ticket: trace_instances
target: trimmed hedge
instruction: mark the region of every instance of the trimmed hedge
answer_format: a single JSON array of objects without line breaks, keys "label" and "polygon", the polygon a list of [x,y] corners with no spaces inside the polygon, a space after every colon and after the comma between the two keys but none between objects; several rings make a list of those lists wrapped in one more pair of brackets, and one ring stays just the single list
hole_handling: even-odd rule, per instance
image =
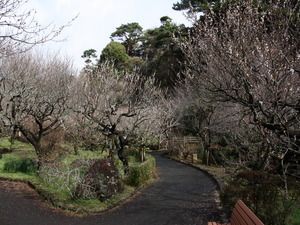
[{"label": "trimmed hedge", "polygon": [[146,161],[140,164],[135,165],[131,165],[129,169],[128,181],[129,185],[135,186],[138,187],[142,185],[146,182],[152,178],[155,173],[156,163],[156,161],[154,157],[150,155],[146,154]]}]

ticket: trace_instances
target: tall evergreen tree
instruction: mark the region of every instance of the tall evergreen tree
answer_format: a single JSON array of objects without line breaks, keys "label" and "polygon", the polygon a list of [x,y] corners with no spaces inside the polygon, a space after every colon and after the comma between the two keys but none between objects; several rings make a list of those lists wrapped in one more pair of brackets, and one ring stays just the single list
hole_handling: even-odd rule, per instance
[{"label": "tall evergreen tree", "polygon": [[143,33],[143,29],[138,23],[134,22],[133,23],[123,24],[115,29],[117,30],[111,34],[111,38],[113,41],[120,40],[123,45],[124,45],[126,49],[126,53],[130,56],[133,56],[134,54],[134,44],[135,46],[138,42],[140,37]]},{"label": "tall evergreen tree", "polygon": [[102,51],[101,55],[100,56],[100,60],[99,62],[100,64],[106,61],[113,61],[118,68],[120,68],[123,63],[128,59],[128,55],[126,54],[126,50],[124,46],[121,43],[117,42],[110,42]]},{"label": "tall evergreen tree", "polygon": [[90,50],[86,50],[84,51],[82,56],[81,57],[85,59],[85,63],[88,64],[89,64],[93,61],[90,59],[95,58],[97,58],[96,52],[98,52],[94,49],[88,49]]},{"label": "tall evergreen tree", "polygon": [[173,39],[174,37],[178,37],[182,34],[186,33],[187,29],[184,24],[178,25],[174,24],[171,18],[165,16],[160,19],[162,24],[160,27],[152,29],[147,30],[144,34],[143,45],[143,58],[146,62],[147,74],[156,74],[156,81],[162,86],[167,87],[173,87],[176,80],[177,75],[181,69],[181,63],[179,63],[183,61],[183,55],[181,51],[175,43]]},{"label": "tall evergreen tree", "polygon": [[174,3],[172,8],[177,11],[188,10],[189,10],[190,13],[191,7],[192,7],[194,11],[200,12],[204,12],[210,8],[210,7],[218,5],[222,1],[218,0],[181,0],[180,2]]}]

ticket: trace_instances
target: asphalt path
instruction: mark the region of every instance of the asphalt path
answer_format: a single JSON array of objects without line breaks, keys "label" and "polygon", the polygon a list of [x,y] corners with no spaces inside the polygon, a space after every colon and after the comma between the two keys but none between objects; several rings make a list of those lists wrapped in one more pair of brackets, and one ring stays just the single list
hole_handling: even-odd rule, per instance
[{"label": "asphalt path", "polygon": [[190,225],[194,224],[201,225],[206,225],[208,221],[213,221],[222,222],[221,214],[215,201],[215,195],[217,187],[213,180],[204,173],[194,168],[162,156],[160,151],[151,154],[156,158],[158,175],[159,177],[158,181],[151,185],[131,200],[120,207],[105,213],[99,215],[81,216],[75,216],[53,208],[46,204],[34,191],[22,184],[17,185],[9,182],[0,182],[0,225],[52,225],[56,224],[63,225],[82,225],[86,224],[91,225],[97,224],[112,225],[116,225],[120,224],[125,225]]}]

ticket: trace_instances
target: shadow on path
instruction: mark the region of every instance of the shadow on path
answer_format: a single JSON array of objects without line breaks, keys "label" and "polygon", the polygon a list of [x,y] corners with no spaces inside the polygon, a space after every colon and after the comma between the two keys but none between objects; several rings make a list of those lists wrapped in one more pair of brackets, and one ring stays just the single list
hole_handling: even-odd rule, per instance
[{"label": "shadow on path", "polygon": [[8,182],[0,182],[0,224],[5,225],[9,224],[14,225],[19,225],[23,224],[30,225],[51,225],[55,224],[74,225],[94,224],[115,225],[119,224],[126,225],[137,225],[141,224],[154,225],[163,225],[168,224],[177,225],[190,225],[194,224],[201,225],[206,225],[208,221],[217,221],[222,222],[220,217],[221,213],[218,209],[215,200],[215,193],[217,188],[214,182],[204,173],[194,168],[185,165],[165,157],[161,156],[162,152],[151,153],[156,159],[159,178],[157,182],[145,189],[133,199],[120,207],[106,213],[100,215],[84,216],[74,216],[53,208],[42,202],[40,197],[32,190],[27,187],[23,184],[12,184]]}]

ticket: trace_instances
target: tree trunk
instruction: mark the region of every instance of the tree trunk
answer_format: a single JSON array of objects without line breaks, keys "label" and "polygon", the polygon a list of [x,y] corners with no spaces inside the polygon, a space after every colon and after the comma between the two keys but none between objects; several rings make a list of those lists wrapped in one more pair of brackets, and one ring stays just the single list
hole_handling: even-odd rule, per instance
[{"label": "tree trunk", "polygon": [[127,141],[124,137],[120,135],[121,136],[118,136],[119,141],[119,145],[117,146],[118,148],[118,156],[121,161],[122,161],[124,168],[124,173],[126,176],[129,172],[129,164],[127,159],[125,155],[125,146],[127,142]]}]

